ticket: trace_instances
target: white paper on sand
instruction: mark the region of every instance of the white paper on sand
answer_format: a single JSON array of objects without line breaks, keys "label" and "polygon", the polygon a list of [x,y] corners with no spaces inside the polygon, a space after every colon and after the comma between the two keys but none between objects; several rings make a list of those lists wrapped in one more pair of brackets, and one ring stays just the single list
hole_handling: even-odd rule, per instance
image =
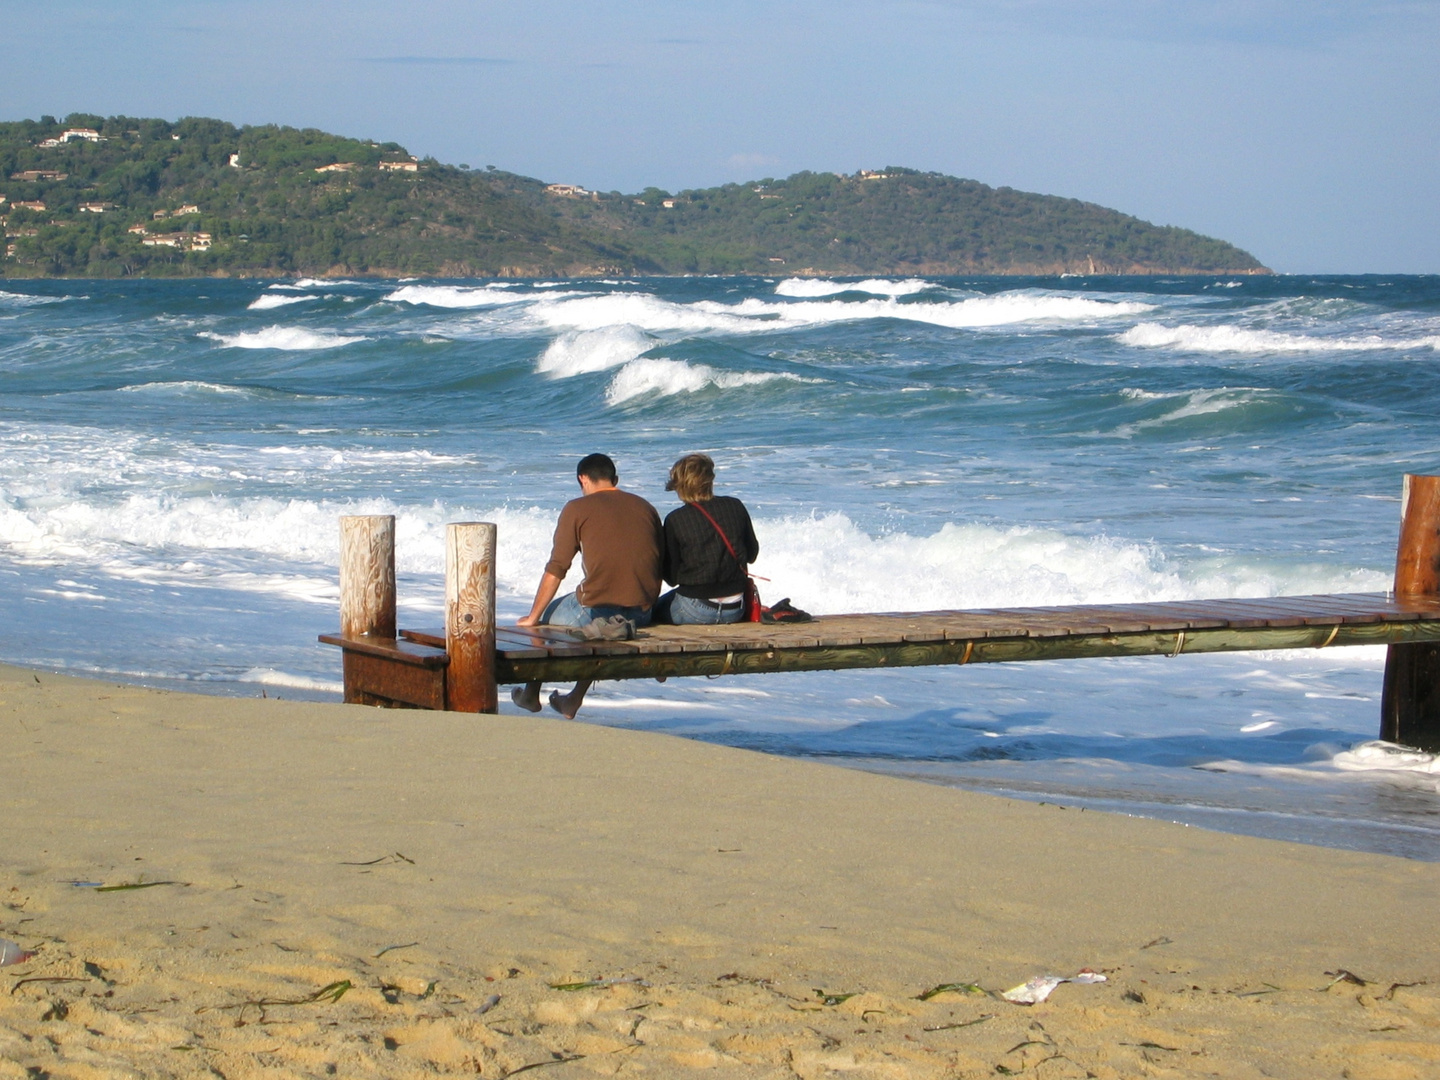
[{"label": "white paper on sand", "polygon": [[1033,977],[1025,983],[1002,993],[1001,997],[1013,1003],[1029,1005],[1045,1001],[1055,988],[1063,983],[1072,982],[1086,984],[1105,982],[1107,977],[1087,968],[1082,970],[1072,977],[1063,977],[1050,975]]}]

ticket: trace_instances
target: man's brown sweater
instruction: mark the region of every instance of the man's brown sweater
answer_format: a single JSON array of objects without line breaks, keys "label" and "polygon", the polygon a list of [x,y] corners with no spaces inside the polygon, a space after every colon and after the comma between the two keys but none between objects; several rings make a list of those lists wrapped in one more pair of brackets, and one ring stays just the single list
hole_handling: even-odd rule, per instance
[{"label": "man's brown sweater", "polygon": [[606,605],[649,608],[661,591],[662,525],[657,511],[643,498],[619,489],[604,489],[567,502],[560,515],[546,572],[563,579],[578,552],[581,556],[584,577],[577,591],[577,598],[586,608]]}]

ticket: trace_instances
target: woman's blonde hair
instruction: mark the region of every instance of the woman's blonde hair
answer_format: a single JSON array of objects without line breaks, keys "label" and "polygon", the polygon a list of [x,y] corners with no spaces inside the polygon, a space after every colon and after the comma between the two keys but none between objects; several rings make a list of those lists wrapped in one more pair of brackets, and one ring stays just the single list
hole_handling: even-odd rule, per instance
[{"label": "woman's blonde hair", "polygon": [[709,501],[713,496],[714,462],[707,454],[693,453],[682,457],[672,466],[666,486],[666,491],[674,491],[683,502],[690,503]]}]

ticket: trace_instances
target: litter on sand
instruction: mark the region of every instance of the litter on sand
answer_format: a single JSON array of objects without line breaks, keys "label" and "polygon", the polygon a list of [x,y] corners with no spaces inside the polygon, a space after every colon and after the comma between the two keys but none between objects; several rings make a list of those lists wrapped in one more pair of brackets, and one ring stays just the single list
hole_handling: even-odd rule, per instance
[{"label": "litter on sand", "polygon": [[23,949],[16,943],[7,939],[0,938],[0,967],[10,966],[23,963],[33,958],[36,954],[32,951]]},{"label": "litter on sand", "polygon": [[1087,968],[1070,977],[1063,977],[1050,975],[1033,977],[1025,983],[1004,992],[1000,995],[1005,1000],[1018,1004],[1031,1005],[1045,1001],[1055,988],[1063,983],[1072,982],[1086,984],[1105,982],[1107,977]]},{"label": "litter on sand", "polygon": [[557,984],[550,984],[551,988],[555,990],[569,992],[629,984],[637,985],[643,987],[649,987],[650,983],[639,977],[618,977]]}]

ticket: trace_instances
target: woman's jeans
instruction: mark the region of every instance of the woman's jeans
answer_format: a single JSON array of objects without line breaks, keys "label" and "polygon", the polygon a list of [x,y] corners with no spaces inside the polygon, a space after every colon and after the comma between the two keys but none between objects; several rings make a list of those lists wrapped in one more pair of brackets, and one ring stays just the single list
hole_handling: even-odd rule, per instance
[{"label": "woman's jeans", "polygon": [[740,622],[744,614],[744,600],[720,608],[710,601],[683,596],[675,589],[659,597],[652,611],[652,623],[710,625]]},{"label": "woman's jeans", "polygon": [[589,607],[583,606],[572,592],[557,598],[548,605],[540,620],[542,624],[571,627],[585,626],[597,618],[608,618],[618,613],[639,627],[648,626],[652,620],[653,609],[607,605]]}]

